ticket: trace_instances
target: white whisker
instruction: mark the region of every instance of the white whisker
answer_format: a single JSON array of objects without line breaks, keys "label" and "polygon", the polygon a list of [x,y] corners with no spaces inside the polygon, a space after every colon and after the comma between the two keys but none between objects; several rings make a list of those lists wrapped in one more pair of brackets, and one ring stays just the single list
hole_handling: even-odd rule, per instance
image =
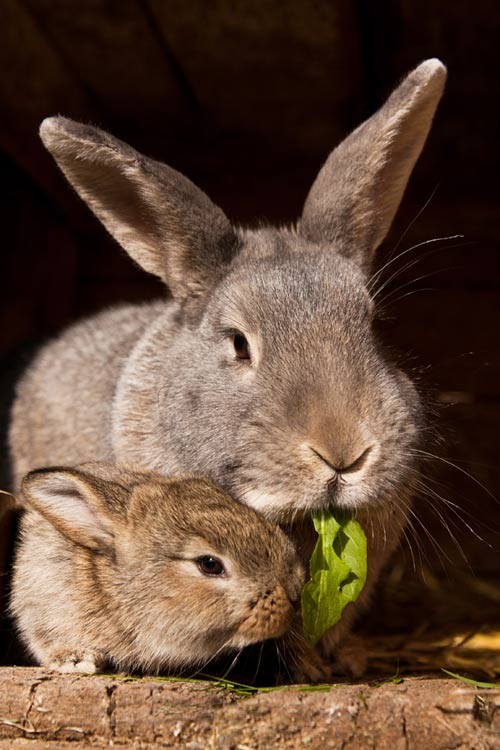
[{"label": "white whisker", "polygon": [[457,470],[466,476],[478,486],[493,500],[500,505],[500,502],[496,496],[490,491],[474,476],[453,462],[437,455],[414,447],[413,451],[420,456],[422,456],[440,461]]},{"label": "white whisker", "polygon": [[[410,252],[424,246],[438,242],[443,241],[459,239],[463,239],[465,235],[458,234],[450,236],[433,238],[423,241],[411,246],[392,258],[373,274],[369,280],[368,285],[368,289],[371,291],[373,287],[373,282],[378,279],[385,270],[396,261]],[[389,281],[395,275],[401,271],[397,270],[393,275],[389,277]],[[418,261],[410,261],[412,263]],[[376,294],[380,291],[379,289]]]}]

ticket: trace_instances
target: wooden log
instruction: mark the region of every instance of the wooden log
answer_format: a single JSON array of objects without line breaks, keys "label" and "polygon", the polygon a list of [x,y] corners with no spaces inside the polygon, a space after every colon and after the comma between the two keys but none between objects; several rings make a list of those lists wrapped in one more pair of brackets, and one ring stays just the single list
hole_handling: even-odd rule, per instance
[{"label": "wooden log", "polygon": [[1,670],[0,719],[0,748],[21,746],[24,738],[43,747],[97,747],[126,744],[136,747],[157,747],[231,750],[251,748],[255,750],[313,748],[343,748],[347,750],[417,750],[425,748],[451,749],[481,747],[493,750],[499,747],[500,709],[499,691],[476,690],[453,680],[409,678],[398,684],[383,684],[377,687],[366,683],[337,685],[320,692],[305,691],[295,687],[263,693],[244,699],[205,682],[173,682],[144,679],[128,682],[108,677],[63,676],[38,669],[6,669]]}]

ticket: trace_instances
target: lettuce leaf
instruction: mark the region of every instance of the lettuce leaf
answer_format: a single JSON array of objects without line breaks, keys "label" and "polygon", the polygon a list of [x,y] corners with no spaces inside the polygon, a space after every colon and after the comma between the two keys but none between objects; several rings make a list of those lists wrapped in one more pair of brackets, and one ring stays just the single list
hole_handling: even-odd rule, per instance
[{"label": "lettuce leaf", "polygon": [[340,620],[343,610],[348,603],[357,599],[366,581],[367,567],[366,537],[362,528],[355,520],[346,515],[337,514],[337,518],[330,512],[323,511],[313,517],[314,527],[318,534],[318,538],[310,560],[310,579],[302,589],[301,603],[304,634],[309,645],[314,646],[325,632]]}]

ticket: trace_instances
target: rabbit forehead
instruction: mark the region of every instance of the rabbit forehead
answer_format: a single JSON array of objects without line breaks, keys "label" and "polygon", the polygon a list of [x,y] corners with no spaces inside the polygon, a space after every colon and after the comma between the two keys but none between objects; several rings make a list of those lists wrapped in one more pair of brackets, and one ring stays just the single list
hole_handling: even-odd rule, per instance
[{"label": "rabbit forehead", "polygon": [[210,312],[236,322],[240,319],[249,326],[268,327],[270,320],[276,317],[296,323],[301,321],[326,319],[331,322],[337,315],[351,320],[357,316],[364,317],[372,305],[366,286],[365,276],[354,262],[336,253],[334,249],[311,245],[294,237],[293,233],[261,232],[249,234],[250,246],[258,245],[261,238],[267,248],[274,247],[275,252],[259,257],[244,250],[214,294]]},{"label": "rabbit forehead", "polygon": [[181,551],[195,539],[200,546],[206,545],[205,553],[216,553],[225,554],[236,560],[244,573],[262,569],[267,570],[272,559],[276,565],[294,560],[294,550],[290,542],[281,529],[271,524],[249,507],[238,502],[208,479],[194,477],[187,479],[173,479],[146,483],[135,488],[132,499],[135,527],[142,544],[148,539],[155,546],[157,542],[167,556],[174,550]]}]

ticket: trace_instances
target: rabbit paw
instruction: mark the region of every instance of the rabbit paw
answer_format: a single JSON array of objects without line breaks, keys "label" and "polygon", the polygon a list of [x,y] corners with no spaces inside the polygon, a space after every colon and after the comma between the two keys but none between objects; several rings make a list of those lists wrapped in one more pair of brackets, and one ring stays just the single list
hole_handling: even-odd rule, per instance
[{"label": "rabbit paw", "polygon": [[366,648],[363,640],[356,636],[351,635],[344,639],[337,646],[334,653],[334,659],[332,665],[332,669],[333,673],[345,675],[352,678],[357,679],[361,677],[366,673],[368,665],[368,658]]},{"label": "rabbit paw", "polygon": [[304,646],[298,654],[296,652],[292,671],[294,680],[299,683],[323,683],[330,682],[332,678],[332,671],[331,667],[321,656],[315,649]]},{"label": "rabbit paw", "polygon": [[86,674],[96,674],[105,662],[104,656],[98,652],[61,649],[52,651],[44,661],[45,666],[52,670],[67,674],[71,673]]}]

